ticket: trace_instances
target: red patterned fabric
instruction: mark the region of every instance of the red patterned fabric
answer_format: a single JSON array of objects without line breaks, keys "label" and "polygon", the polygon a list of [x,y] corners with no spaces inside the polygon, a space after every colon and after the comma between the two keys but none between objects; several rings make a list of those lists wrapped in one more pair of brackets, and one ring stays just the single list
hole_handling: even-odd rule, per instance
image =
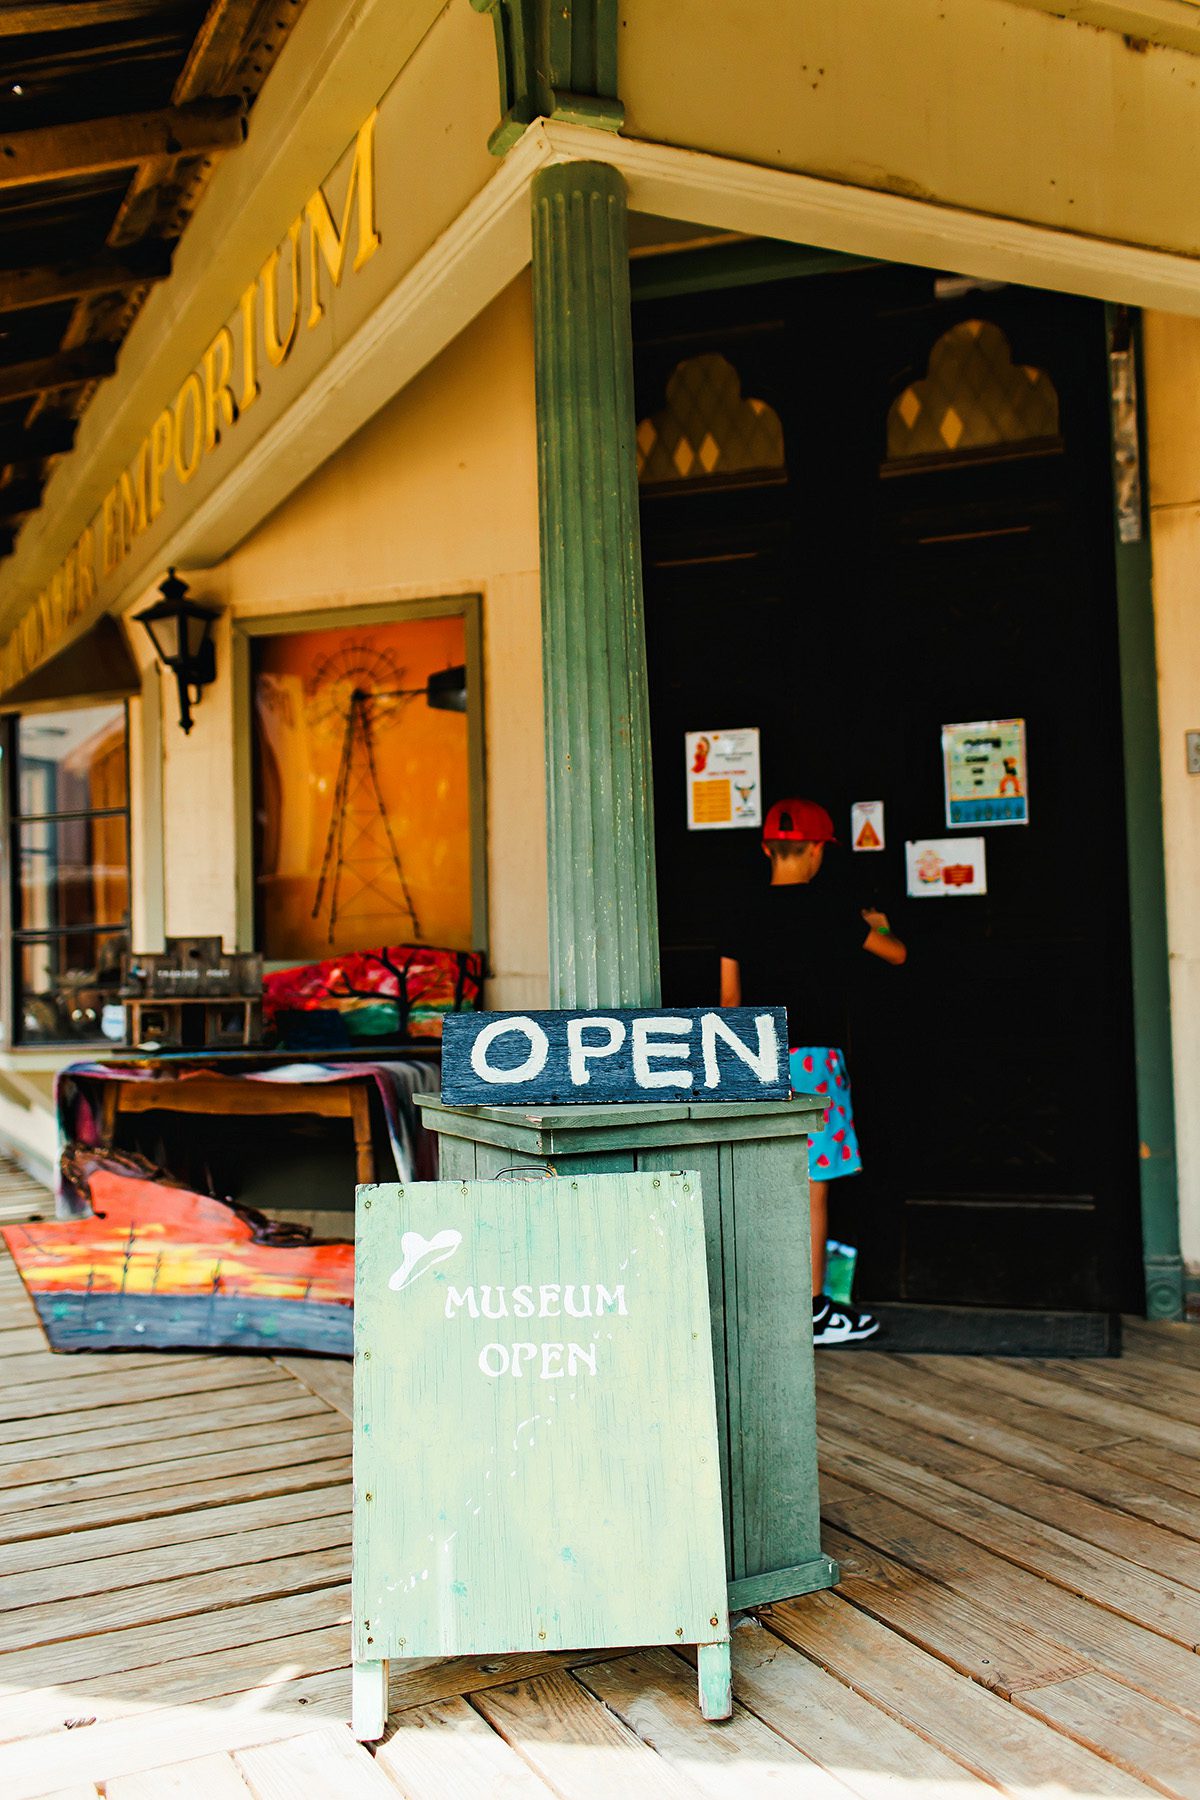
[{"label": "red patterned fabric", "polygon": [[268,1031],[287,1028],[280,1015],[317,1012],[333,1013],[342,1017],[350,1037],[395,1040],[440,1039],[445,1013],[479,1008],[485,964],[481,953],[404,945],[344,954],[315,964],[271,973],[264,978],[264,1018]]}]

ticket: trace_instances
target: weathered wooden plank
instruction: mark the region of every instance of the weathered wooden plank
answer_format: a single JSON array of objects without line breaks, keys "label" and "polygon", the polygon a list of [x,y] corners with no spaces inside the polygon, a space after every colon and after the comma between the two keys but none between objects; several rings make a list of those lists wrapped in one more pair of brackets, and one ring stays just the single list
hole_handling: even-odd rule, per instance
[{"label": "weathered wooden plank", "polygon": [[375,1751],[375,1762],[406,1800],[546,1800],[552,1792],[469,1704],[462,1698],[450,1698],[436,1704],[407,1711],[399,1719],[394,1735]]},{"label": "weathered wooden plank", "polygon": [[[1188,1539],[1200,1526],[1200,1511],[1171,1501],[1171,1490],[1159,1487],[1157,1507],[1173,1522],[1165,1528],[1142,1518],[1129,1517],[1114,1505],[1115,1493],[1127,1493],[1131,1505],[1155,1507],[1156,1494],[1140,1494],[1130,1483],[1102,1473],[1091,1479],[1106,1492],[1107,1505],[1094,1499],[1086,1492],[1092,1462],[1069,1452],[1058,1458],[1049,1448],[1040,1460],[1052,1471],[1074,1475],[1080,1487],[1038,1477],[1026,1463],[1024,1472],[1010,1470],[998,1461],[970,1452],[912,1427],[906,1434],[902,1459],[1007,1506],[1062,1529],[1193,1588],[1200,1588],[1200,1544]],[[888,1452],[897,1448],[895,1436],[875,1414],[845,1406],[830,1440]]]},{"label": "weathered wooden plank", "polygon": [[0,1437],[12,1442],[22,1435],[15,1427],[26,1420],[42,1420],[51,1414],[56,1424],[81,1418],[88,1429],[98,1422],[84,1417],[99,1408],[109,1412],[116,1408],[126,1409],[139,1401],[159,1400],[167,1404],[174,1397],[216,1395],[262,1386],[279,1392],[280,1372],[266,1358],[258,1365],[233,1357],[214,1357],[209,1364],[198,1360],[176,1370],[161,1367],[117,1370],[107,1378],[93,1376],[65,1392],[60,1383],[35,1381],[0,1388]]},{"label": "weathered wooden plank", "polygon": [[527,1652],[489,1657],[468,1656],[404,1660],[398,1659],[390,1662],[389,1715],[476,1693],[488,1688],[507,1685],[564,1669],[574,1670],[625,1652],[606,1648],[583,1653],[575,1651]]},{"label": "weathered wooden plank", "polygon": [[1125,1342],[1141,1353],[1164,1359],[1168,1358],[1191,1367],[1200,1368],[1200,1334],[1194,1324],[1162,1321],[1150,1321],[1126,1316],[1122,1323]]},{"label": "weathered wooden plank", "polygon": [[250,1792],[231,1757],[225,1753],[199,1758],[170,1767],[113,1778],[106,1782],[105,1800],[250,1800]]},{"label": "weathered wooden plank", "polygon": [[89,1379],[112,1377],[124,1370],[186,1368],[203,1359],[174,1353],[135,1352],[75,1353],[69,1354],[55,1353],[44,1347],[37,1351],[0,1358],[0,1388],[19,1387],[35,1382],[48,1389],[64,1382],[81,1383]]},{"label": "weathered wooden plank", "polygon": [[213,156],[240,145],[244,137],[243,109],[239,98],[194,101],[185,106],[82,120],[0,135],[0,189],[133,166],[148,158],[163,156]]},{"label": "weathered wooden plank", "polygon": [[6,1466],[0,1480],[0,1515],[36,1504],[71,1505],[77,1498],[133,1492],[156,1485],[172,1486],[195,1475],[203,1478],[299,1462],[310,1450],[314,1455],[341,1454],[346,1440],[345,1423],[314,1397],[295,1414],[287,1407],[279,1408],[284,1417],[269,1417],[241,1427],[222,1426],[199,1439],[189,1436],[106,1446],[104,1458],[98,1459],[92,1446],[82,1453],[52,1455]]},{"label": "weathered wooden plank", "polygon": [[[349,1463],[344,1459],[327,1467],[324,1481],[310,1470],[304,1487],[283,1495],[205,1507],[113,1525],[82,1529],[70,1534],[69,1545],[60,1537],[35,1539],[0,1546],[0,1609],[8,1610],[36,1598],[52,1599],[93,1592],[121,1580],[126,1571],[148,1581],[161,1575],[141,1572],[170,1566],[169,1549],[189,1550],[189,1557],[178,1559],[197,1571],[202,1567],[237,1566],[242,1560],[240,1541],[243,1534],[273,1530],[303,1520],[350,1515]],[[265,1548],[268,1539],[258,1535],[253,1542]]]},{"label": "weathered wooden plank", "polygon": [[955,1627],[935,1637],[943,1621],[942,1594],[949,1589],[987,1617],[1023,1621],[1093,1665],[1114,1674],[1131,1687],[1193,1715],[1197,1705],[1195,1653],[1008,1563],[951,1531],[889,1502],[864,1500],[844,1509],[834,1502],[829,1509],[831,1519],[845,1511],[845,1524],[855,1537],[827,1527],[827,1542],[843,1568],[839,1593],[948,1661],[954,1655]]},{"label": "weathered wooden plank", "polygon": [[71,1602],[72,1634],[87,1617],[103,1621],[103,1630],[147,1615],[127,1611],[136,1596],[148,1605],[147,1584],[164,1591],[211,1574],[222,1580],[227,1602],[236,1602],[246,1566],[256,1564],[267,1569],[271,1561],[311,1550],[332,1550],[351,1541],[351,1521],[343,1489],[319,1489],[307,1503],[313,1517],[253,1530],[166,1546],[160,1550],[139,1550],[68,1564],[54,1570],[30,1570],[22,1575],[6,1575],[0,1594],[0,1649],[12,1649],[21,1643],[48,1643],[47,1634],[63,1622],[63,1602]]},{"label": "weathered wooden plank", "polygon": [[[1016,1395],[1039,1402],[1052,1417],[1060,1413],[1164,1442],[1174,1440],[1196,1451],[1200,1446],[1200,1395],[1185,1393],[1135,1369],[1083,1360],[1066,1366],[1035,1362],[1016,1370],[1011,1362],[997,1359],[973,1358],[972,1385],[1006,1396]],[[934,1374],[951,1359],[933,1357],[926,1360],[934,1365]],[[1180,1424],[1192,1429],[1180,1432]]]},{"label": "weathered wooden plank", "polygon": [[126,1409],[114,1408],[102,1427],[91,1417],[91,1428],[0,1443],[0,1464],[6,1468],[1,1480],[6,1487],[23,1476],[10,1474],[8,1466],[37,1467],[44,1475],[48,1459],[61,1466],[63,1475],[114,1467],[113,1452],[121,1447],[136,1446],[143,1460],[161,1448],[163,1423],[170,1423],[176,1442],[198,1437],[205,1442],[190,1446],[199,1457],[214,1433],[240,1426],[272,1425],[282,1419],[308,1418],[329,1419],[337,1417],[325,1403],[293,1384],[282,1384],[278,1390],[268,1387],[226,1391],[219,1396],[221,1404],[212,1410],[198,1405],[174,1416],[158,1402],[151,1417],[128,1418]]},{"label": "weathered wooden plank", "polygon": [[[956,1671],[1005,1698],[1024,1688],[1043,1686],[1084,1671],[1092,1661],[1087,1655],[1033,1625],[1027,1617],[1013,1616],[1004,1603],[1005,1564],[993,1565],[994,1579],[980,1578],[970,1592],[935,1581],[926,1571],[918,1574],[875,1553],[869,1545],[855,1544],[849,1574],[844,1571],[839,1593],[881,1617],[894,1629],[910,1636]],[[830,1509],[835,1516],[841,1509],[833,1498]]]},{"label": "weathered wooden plank", "polygon": [[866,1800],[902,1792],[897,1783],[936,1783],[939,1800],[982,1799],[989,1790],[950,1756],[840,1683],[769,1632],[737,1631],[733,1636],[735,1696],[762,1721]]},{"label": "weathered wooden plank", "polygon": [[[349,1444],[331,1436],[296,1447],[304,1452],[323,1447],[325,1456],[314,1454],[307,1460],[298,1454],[286,1467],[247,1472],[188,1484],[155,1487],[64,1505],[45,1505],[23,1513],[4,1514],[0,1528],[9,1545],[41,1539],[47,1563],[63,1555],[63,1539],[88,1528],[150,1520],[243,1501],[275,1498],[350,1478]],[[220,1516],[210,1520],[215,1529]],[[25,1566],[39,1566],[31,1559]]]},{"label": "weathered wooden plank", "polygon": [[[45,1337],[39,1325],[29,1325],[23,1321],[0,1328],[0,1358],[36,1350],[45,1351],[47,1347]],[[2,372],[0,372],[0,389],[2,389]]]},{"label": "weathered wooden plank", "polygon": [[253,1598],[279,1594],[315,1584],[316,1580],[340,1581],[348,1568],[349,1524],[339,1519],[304,1522],[272,1535],[275,1544],[253,1546],[251,1556],[271,1551],[267,1560],[238,1562],[236,1582],[226,1567],[87,1596],[27,1606],[0,1616],[0,1650],[37,1646],[55,1641],[201,1612],[214,1605],[228,1604],[231,1598]]},{"label": "weathered wooden plank", "polygon": [[344,1677],[344,1696],[349,1701],[349,1625],[344,1621],[317,1629],[241,1644],[236,1642],[221,1648],[117,1674],[107,1673],[83,1681],[71,1679],[69,1664],[58,1683],[0,1697],[0,1744],[59,1732],[67,1717],[89,1717],[100,1723],[139,1718],[164,1706],[177,1707],[239,1695],[244,1707],[251,1695],[259,1705],[267,1704],[283,1686],[319,1674],[336,1673]]},{"label": "weathered wooden plank", "polygon": [[1136,1476],[1143,1472],[1165,1486],[1177,1488],[1184,1493],[1200,1497],[1200,1458],[1189,1457],[1181,1452],[1174,1452],[1164,1446],[1139,1443],[1135,1440],[1127,1440],[1118,1444],[1107,1446],[1095,1453],[1098,1460],[1110,1466],[1128,1471]]},{"label": "weathered wooden plank", "polygon": [[578,1672],[577,1678],[669,1766],[710,1800],[774,1800],[782,1794],[803,1794],[806,1800],[844,1800],[846,1788],[740,1704],[735,1707],[733,1716],[716,1731],[697,1715],[694,1669],[669,1651],[656,1650],[619,1658]]},{"label": "weathered wooden plank", "polygon": [[[233,1605],[229,1585],[211,1584],[210,1609],[192,1613],[72,1639],[69,1672],[73,1686],[102,1679],[105,1687],[126,1673],[142,1672],[140,1680],[153,1682],[155,1671],[210,1654],[230,1655],[274,1639],[348,1625],[350,1608],[345,1572],[349,1560],[343,1551],[286,1559],[289,1567],[273,1571],[277,1592],[272,1598],[254,1599],[239,1574]],[[55,1688],[64,1676],[64,1652],[60,1644],[0,1653],[0,1689],[10,1694]],[[140,1695],[145,1689],[132,1682],[126,1697]]]},{"label": "weathered wooden plank", "polygon": [[1103,1751],[1105,1756],[1177,1800],[1200,1800],[1200,1722],[1186,1720],[1171,1709],[1143,1695],[1132,1705],[1128,1689],[1102,1673],[1092,1672],[1049,1689],[1014,1696],[1014,1705],[1039,1717],[1084,1744]]},{"label": "weathered wooden plank", "polygon": [[976,1681],[965,1681],[940,1659],[839,1596],[826,1592],[772,1605],[764,1622],[769,1629],[854,1689],[1009,1795],[1028,1795],[1031,1800],[1049,1788],[1081,1795],[1139,1797],[1154,1791],[1105,1759],[1007,1704]]},{"label": "weathered wooden plank", "polygon": [[286,1355],[274,1358],[275,1363],[349,1419],[353,1419],[353,1364],[349,1360],[314,1356]]},{"label": "weathered wooden plank", "polygon": [[282,1743],[234,1753],[234,1760],[256,1800],[294,1800],[301,1795],[326,1795],[343,1800],[394,1800],[394,1788],[366,1750],[356,1743],[346,1727],[313,1732]]},{"label": "weathered wooden plank", "polygon": [[875,1449],[823,1434],[825,1465],[835,1474],[878,1495],[901,1490],[909,1508],[925,1512],[1016,1564],[1135,1621],[1148,1621],[1162,1634],[1190,1647],[1199,1639],[1195,1595],[1153,1571],[1129,1564],[1122,1557],[984,1498],[942,1478]]},{"label": "weathered wooden plank", "polygon": [[565,1671],[505,1688],[487,1690],[475,1697],[475,1707],[562,1800],[645,1800],[695,1800],[696,1788],[672,1769]]},{"label": "weathered wooden plank", "polygon": [[336,1718],[344,1703],[344,1678],[340,1675],[320,1676],[281,1691],[269,1711],[242,1711],[232,1708],[164,1708],[138,1721],[135,1728],[124,1720],[8,1745],[0,1754],[0,1788],[6,1800],[40,1800],[48,1788],[90,1778],[105,1785],[116,1777],[245,1747],[254,1747],[314,1731],[314,1716]]},{"label": "weathered wooden plank", "polygon": [[[935,1376],[896,1357],[874,1352],[856,1352],[852,1358],[821,1357],[817,1359],[817,1388],[829,1411],[843,1394],[900,1421],[910,1421],[937,1433],[940,1421],[949,1417],[956,1440],[985,1447],[993,1420],[1056,1444],[1089,1450],[1133,1434],[1114,1425],[1110,1427],[1059,1414],[1017,1394],[1005,1395],[973,1387],[964,1372],[958,1380]],[[965,1421],[962,1432],[955,1428],[959,1418]]]}]

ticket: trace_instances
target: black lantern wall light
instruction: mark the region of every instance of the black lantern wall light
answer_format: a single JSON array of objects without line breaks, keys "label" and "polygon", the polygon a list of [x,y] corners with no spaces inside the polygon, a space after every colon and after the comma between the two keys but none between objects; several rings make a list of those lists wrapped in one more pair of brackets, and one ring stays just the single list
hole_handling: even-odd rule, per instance
[{"label": "black lantern wall light", "polygon": [[187,598],[188,588],[172,567],[160,587],[161,599],[134,617],[145,627],[159,659],[175,676],[178,688],[180,708],[179,724],[186,735],[192,728],[191,707],[198,703],[202,689],[216,678],[215,650],[211,633],[219,611]]}]

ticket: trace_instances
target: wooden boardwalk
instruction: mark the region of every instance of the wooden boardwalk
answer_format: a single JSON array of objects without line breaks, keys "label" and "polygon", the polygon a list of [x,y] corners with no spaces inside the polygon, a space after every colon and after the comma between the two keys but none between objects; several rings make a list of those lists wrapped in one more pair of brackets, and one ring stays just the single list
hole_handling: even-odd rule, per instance
[{"label": "wooden boardwalk", "polygon": [[346,1366],[309,1359],[187,1355],[51,1356],[11,1264],[0,1264],[0,1795],[5,1800],[303,1800],[406,1795],[412,1800],[629,1800],[650,1796],[728,1800],[964,1799],[968,1796],[1200,1796],[1200,1331],[1133,1324],[1122,1362],[1039,1364],[830,1352],[819,1358],[827,1546],[843,1563],[841,1589],[766,1609],[734,1631],[736,1717],[721,1727],[700,1722],[687,1658],[673,1651],[475,1659],[393,1667],[391,1735],[373,1757],[348,1734],[349,1386]]}]

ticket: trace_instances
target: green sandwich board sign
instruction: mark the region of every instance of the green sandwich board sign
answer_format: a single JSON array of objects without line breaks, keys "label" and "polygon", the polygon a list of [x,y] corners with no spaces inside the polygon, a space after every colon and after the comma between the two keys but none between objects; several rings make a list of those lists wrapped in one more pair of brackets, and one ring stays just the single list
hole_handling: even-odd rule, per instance
[{"label": "green sandwich board sign", "polygon": [[366,1740],[385,1728],[388,1659],[666,1643],[699,1645],[701,1706],[709,1718],[729,1715],[729,1626],[700,1177],[685,1173],[597,1175],[534,1181],[444,1181],[359,1188],[355,1287],[354,1554],[354,1730]]}]

